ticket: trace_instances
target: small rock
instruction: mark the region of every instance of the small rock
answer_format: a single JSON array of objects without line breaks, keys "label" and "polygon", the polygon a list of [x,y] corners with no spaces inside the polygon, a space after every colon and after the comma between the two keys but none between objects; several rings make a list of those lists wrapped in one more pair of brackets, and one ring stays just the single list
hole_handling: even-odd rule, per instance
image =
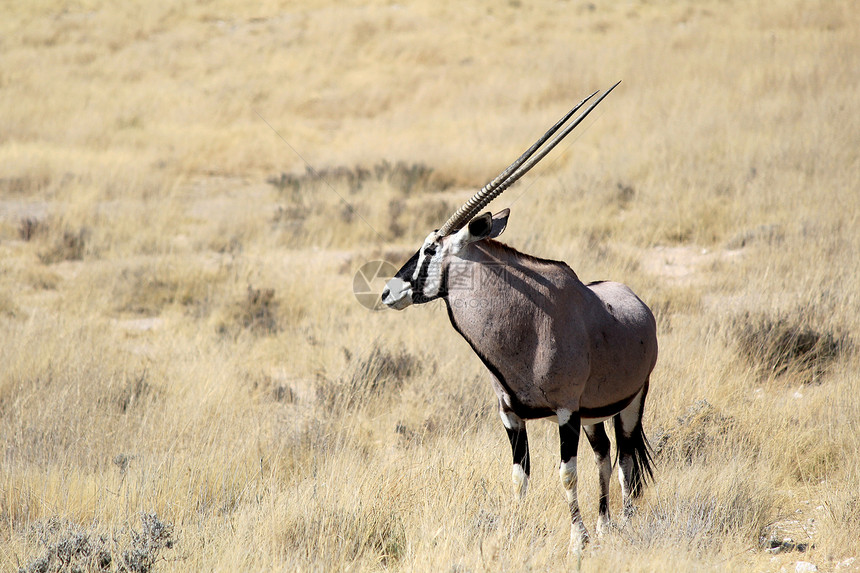
[{"label": "small rock", "polygon": [[836,569],[844,569],[851,568],[854,563],[856,562],[857,558],[855,557],[850,557],[840,562],[836,565]]},{"label": "small rock", "polygon": [[810,562],[802,561],[798,561],[795,566],[795,573],[814,573],[818,571],[818,569],[816,565]]}]

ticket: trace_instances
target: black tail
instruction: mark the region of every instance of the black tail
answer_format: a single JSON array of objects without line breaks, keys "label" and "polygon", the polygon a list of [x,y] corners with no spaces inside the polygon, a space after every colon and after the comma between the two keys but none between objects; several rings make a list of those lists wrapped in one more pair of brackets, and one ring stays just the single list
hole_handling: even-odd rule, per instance
[{"label": "black tail", "polygon": [[[645,486],[648,482],[653,481],[653,468],[652,449],[644,432],[640,421],[630,436],[618,441],[618,434],[616,434],[617,443],[625,446],[623,449],[631,454],[632,458],[632,466],[631,477],[629,486],[632,498],[636,498],[640,496]],[[618,454],[623,447],[619,447],[616,453],[616,464],[618,459]]]},{"label": "black tail", "polygon": [[620,414],[615,416],[614,422],[616,441],[616,454],[615,465],[617,466],[623,456],[631,456],[631,472],[629,485],[631,497],[635,498],[640,496],[645,486],[649,481],[653,481],[653,466],[652,449],[642,427],[642,419],[648,387],[648,381],[646,381],[639,402],[638,417],[632,430],[628,428],[624,428]]}]

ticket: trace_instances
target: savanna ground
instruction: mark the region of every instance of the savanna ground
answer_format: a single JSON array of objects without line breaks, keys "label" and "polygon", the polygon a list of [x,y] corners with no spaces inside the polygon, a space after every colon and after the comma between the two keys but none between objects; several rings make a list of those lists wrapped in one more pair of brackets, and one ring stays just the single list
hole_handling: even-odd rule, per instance
[{"label": "savanna ground", "polygon": [[[860,300],[857,283],[860,266],[860,10],[850,1],[560,2],[81,2],[4,2],[0,33],[0,564],[5,571],[374,570],[412,571],[677,570],[794,571],[800,561],[824,571],[860,569]],[[504,242],[535,255],[568,261],[584,281],[611,278],[629,283],[656,312],[661,350],[646,409],[645,428],[655,448],[656,482],[647,489],[632,520],[588,547],[580,562],[567,554],[567,511],[558,477],[557,429],[547,421],[530,423],[533,469],[529,498],[512,501],[509,448],[482,365],[451,328],[439,303],[397,312],[369,312],[353,298],[353,274],[367,260],[404,261],[465,197],[498,172],[581,97],[620,79],[624,82],[558,150],[492,207],[513,207]],[[579,490],[587,526],[593,531],[597,504],[596,468],[583,441]],[[611,508],[619,515],[618,484],[613,478]]]}]

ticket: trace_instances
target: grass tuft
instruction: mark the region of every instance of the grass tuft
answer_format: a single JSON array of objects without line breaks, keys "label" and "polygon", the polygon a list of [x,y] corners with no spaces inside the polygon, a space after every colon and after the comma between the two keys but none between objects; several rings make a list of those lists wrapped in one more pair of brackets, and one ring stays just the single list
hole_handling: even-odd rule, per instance
[{"label": "grass tuft", "polygon": [[[232,305],[231,313],[234,323],[243,329],[248,330],[255,334],[267,335],[277,333],[280,329],[278,322],[278,313],[279,303],[275,297],[275,290],[268,288],[255,288],[251,285],[247,286],[246,296]],[[230,328],[222,323],[218,330],[225,332]]]},{"label": "grass tuft", "polygon": [[35,235],[43,229],[43,223],[40,219],[33,217],[25,217],[20,222],[18,232],[20,238],[28,243]]},{"label": "grass tuft", "polygon": [[82,228],[76,231],[66,229],[54,240],[52,245],[46,250],[39,254],[39,259],[46,265],[53,264],[64,261],[79,261],[83,259],[86,251],[86,246],[91,232],[86,228]]},{"label": "grass tuft", "polygon": [[778,377],[788,372],[797,372],[804,375],[808,382],[817,382],[829,366],[845,354],[850,348],[850,340],[848,335],[826,330],[822,331],[806,323],[801,312],[775,317],[763,314],[754,314],[747,312],[734,320],[734,334],[739,352],[750,364],[758,367],[767,374]]},{"label": "grass tuft", "polygon": [[17,317],[20,313],[20,309],[8,292],[0,292],[0,316],[11,318]]},{"label": "grass tuft", "polygon": [[723,414],[706,400],[702,399],[697,401],[687,409],[684,415],[680,417],[673,423],[655,433],[654,440],[654,455],[659,458],[670,459],[674,462],[680,461],[687,464],[691,464],[695,461],[700,461],[713,451],[717,442],[724,440],[736,425],[735,421]]},{"label": "grass tuft", "polygon": [[364,406],[369,402],[382,397],[390,396],[401,388],[406,380],[420,374],[423,360],[405,350],[391,351],[376,343],[367,355],[354,361],[338,381],[330,381],[323,378],[317,382],[317,397],[326,409],[348,409]]},{"label": "grass tuft", "polygon": [[[666,480],[674,483],[661,485],[655,499],[637,513],[630,524],[621,531],[625,539],[638,549],[647,549],[669,547],[698,552],[717,552],[729,538],[750,543],[758,543],[764,529],[768,524],[775,509],[775,496],[764,485],[737,472],[727,476],[723,464],[722,479],[708,478]],[[694,473],[702,472],[701,468]]]},{"label": "grass tuft", "polygon": [[332,562],[353,562],[366,559],[384,566],[392,566],[404,556],[407,550],[407,539],[405,529],[398,515],[385,509],[379,502],[368,506],[360,506],[354,509],[344,509],[336,507],[317,507],[311,512],[304,512],[284,524],[284,544],[287,551],[299,553],[309,562],[316,561],[316,551],[325,551]]}]

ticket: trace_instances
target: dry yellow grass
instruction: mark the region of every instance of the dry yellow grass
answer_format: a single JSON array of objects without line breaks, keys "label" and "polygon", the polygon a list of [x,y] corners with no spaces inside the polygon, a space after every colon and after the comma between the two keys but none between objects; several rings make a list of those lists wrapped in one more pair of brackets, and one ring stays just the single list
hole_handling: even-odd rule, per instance
[{"label": "dry yellow grass", "polygon": [[[0,29],[0,569],[30,568],[62,542],[87,537],[113,556],[110,568],[122,570],[124,554],[138,570],[301,571],[750,570],[777,571],[807,560],[823,571],[860,569],[860,294],[860,220],[860,13],[851,2],[776,1],[759,6],[738,2],[415,2],[98,2],[8,3]],[[584,280],[611,278],[629,283],[658,314],[661,353],[646,408],[645,429],[658,449],[656,477],[629,524],[588,548],[580,563],[566,554],[569,527],[557,473],[557,430],[547,422],[532,422],[533,478],[529,499],[514,504],[509,487],[509,450],[481,364],[452,330],[440,305],[373,314],[355,303],[352,275],[368,259],[402,262],[465,196],[497,172],[582,95],[624,81],[572,138],[492,207],[513,207],[505,242],[536,255],[567,260]],[[142,513],[172,525],[171,547],[149,545],[135,558],[133,529],[146,539]],[[580,497],[588,527],[596,520],[596,471],[587,454],[580,468]],[[763,540],[793,538],[775,555]],[[433,169],[429,178],[403,169],[416,165]],[[321,176],[306,176],[306,160]],[[619,514],[616,485],[610,505]]]}]

